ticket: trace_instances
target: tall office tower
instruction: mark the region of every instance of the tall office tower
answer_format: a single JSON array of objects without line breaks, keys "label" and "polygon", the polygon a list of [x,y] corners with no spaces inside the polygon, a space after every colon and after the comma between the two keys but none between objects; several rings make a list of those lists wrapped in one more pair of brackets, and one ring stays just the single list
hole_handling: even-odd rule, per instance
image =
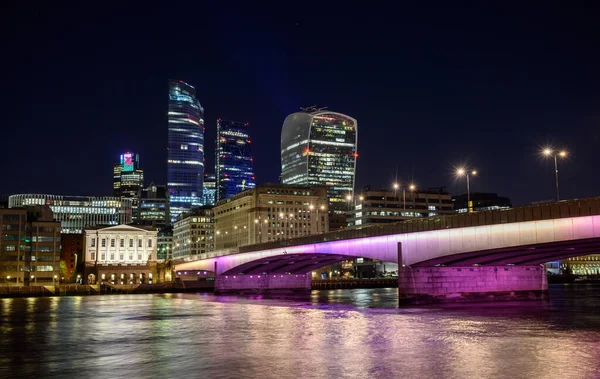
[{"label": "tall office tower", "polygon": [[136,222],[137,225],[151,226],[160,229],[170,227],[169,198],[169,194],[165,185],[156,185],[152,183],[146,188],[140,189],[138,195],[139,199],[138,212],[138,216]]},{"label": "tall office tower", "polygon": [[196,91],[192,86],[182,81],[172,80],[169,83],[168,124],[168,185],[170,196],[170,204],[171,222],[174,222],[178,215],[194,207],[202,204],[202,198],[204,167],[204,111],[196,97]]},{"label": "tall office tower", "polygon": [[205,172],[203,187],[204,185],[203,192],[203,204],[206,206],[214,206],[216,203],[216,179],[215,174],[206,174]]},{"label": "tall office tower", "polygon": [[120,155],[120,161],[113,166],[113,195],[132,199],[132,215],[134,222],[137,217],[138,196],[138,192],[144,185],[144,173],[139,164],[139,155],[129,152]]},{"label": "tall office tower", "polygon": [[250,139],[247,131],[248,123],[217,119],[216,165],[216,201],[232,196],[245,190],[255,188],[255,178],[253,170],[253,159],[251,154]]},{"label": "tall office tower", "polygon": [[327,186],[327,195],[330,205],[330,212],[341,214],[345,213],[348,208],[346,197],[353,194],[354,188],[357,153],[357,120],[344,114],[311,107],[287,116],[282,127],[281,144],[282,184],[289,184],[315,186]]}]

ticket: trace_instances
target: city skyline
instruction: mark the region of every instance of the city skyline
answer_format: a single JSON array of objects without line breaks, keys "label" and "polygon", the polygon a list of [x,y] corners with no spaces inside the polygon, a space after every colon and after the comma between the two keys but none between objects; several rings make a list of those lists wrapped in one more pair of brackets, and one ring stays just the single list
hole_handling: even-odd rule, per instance
[{"label": "city skyline", "polygon": [[[404,184],[414,178],[419,188],[446,186],[450,194],[466,193],[464,180],[454,180],[454,167],[467,164],[480,172],[471,182],[473,192],[495,192],[517,205],[555,198],[553,161],[542,159],[538,153],[545,144],[568,149],[569,159],[559,162],[562,199],[593,196],[600,181],[594,173],[594,152],[597,145],[598,100],[595,91],[600,80],[591,63],[598,57],[590,12],[556,7],[524,8],[514,15],[483,5],[477,9],[442,8],[435,10],[409,8],[412,17],[379,15],[377,21],[349,6],[338,15],[354,22],[356,29],[339,31],[319,29],[317,21],[303,15],[279,20],[285,9],[274,9],[261,15],[261,10],[244,9],[233,12],[230,19],[246,21],[226,30],[215,31],[210,15],[223,15],[226,10],[213,5],[207,8],[206,25],[199,27],[206,38],[202,54],[181,49],[193,40],[180,32],[181,41],[166,38],[166,31],[141,32],[166,15],[151,11],[146,20],[128,21],[134,9],[125,7],[121,16],[114,16],[113,31],[100,26],[102,40],[76,17],[82,9],[48,8],[30,16],[25,5],[14,10],[15,31],[32,30],[9,37],[8,46],[15,58],[8,84],[14,93],[4,104],[3,121],[10,144],[3,150],[2,169],[11,179],[0,186],[0,193],[46,193],[96,196],[109,195],[110,184],[104,175],[118,154],[129,150],[141,154],[147,182],[166,183],[165,131],[167,122],[164,90],[167,79],[181,79],[196,87],[198,100],[206,109],[206,142],[215,140],[214,122],[219,117],[244,120],[261,127],[252,135],[257,183],[276,182],[280,173],[278,141],[284,116],[316,103],[352,116],[361,122],[355,190],[369,184],[376,188],[391,186],[397,169]],[[548,34],[541,31],[566,12],[572,17]],[[94,80],[84,97],[71,91],[75,83]],[[207,143],[206,166],[213,167],[214,148]],[[73,182],[70,171],[86,172],[85,180]],[[85,20],[93,26],[103,17],[101,12]],[[163,51],[183,51],[176,62]],[[35,171],[42,161],[51,162],[49,169]],[[39,55],[49,57],[44,66],[36,62]],[[53,61],[59,54],[66,57],[59,66]],[[59,146],[49,157],[46,145]],[[337,49],[318,49],[320,41]],[[107,47],[98,42],[107,39],[115,42]],[[128,34],[128,41],[119,41],[119,35]],[[44,27],[43,38],[34,31]],[[191,31],[191,26],[181,25],[182,31]],[[369,28],[382,25],[375,34]],[[482,15],[485,23],[471,16]],[[67,33],[77,27],[81,33]],[[501,27],[503,34],[491,33]],[[36,177],[27,173],[41,171]],[[70,170],[57,170],[68,165]]]}]

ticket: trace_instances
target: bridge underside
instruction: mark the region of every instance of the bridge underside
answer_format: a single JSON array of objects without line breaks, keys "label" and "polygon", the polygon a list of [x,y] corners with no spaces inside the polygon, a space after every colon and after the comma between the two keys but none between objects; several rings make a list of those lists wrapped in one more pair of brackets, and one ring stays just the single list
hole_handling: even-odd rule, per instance
[{"label": "bridge underside", "polygon": [[540,244],[535,244],[465,253],[445,256],[416,263],[410,266],[415,267],[446,266],[452,267],[481,266],[502,266],[506,265],[525,266],[537,265],[561,259],[592,254],[600,252],[600,238],[590,238],[578,240],[564,241]]},{"label": "bridge underside", "polygon": [[337,263],[344,260],[354,259],[356,257],[336,254],[323,254],[315,253],[313,254],[283,254],[264,258],[252,261],[241,265],[227,271],[222,274],[227,276],[232,275],[249,275],[282,274],[305,274],[319,268]]}]

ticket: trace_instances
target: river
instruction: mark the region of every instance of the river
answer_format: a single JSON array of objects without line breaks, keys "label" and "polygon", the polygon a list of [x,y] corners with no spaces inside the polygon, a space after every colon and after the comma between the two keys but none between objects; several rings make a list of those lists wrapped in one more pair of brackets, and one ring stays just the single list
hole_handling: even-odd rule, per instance
[{"label": "river", "polygon": [[102,296],[0,299],[0,378],[26,377],[105,378],[475,378],[600,378],[600,285],[551,285],[550,301],[414,307],[397,307],[397,289],[374,289],[315,291],[306,298],[220,297],[209,294],[113,295]]}]

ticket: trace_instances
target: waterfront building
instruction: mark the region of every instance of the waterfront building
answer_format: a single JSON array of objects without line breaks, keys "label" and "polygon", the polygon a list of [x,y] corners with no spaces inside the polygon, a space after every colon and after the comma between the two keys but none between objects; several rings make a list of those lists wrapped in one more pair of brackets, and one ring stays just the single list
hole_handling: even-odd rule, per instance
[{"label": "waterfront building", "polygon": [[138,194],[138,216],[135,224],[155,227],[159,229],[163,229],[170,225],[169,198],[169,191],[165,185],[156,185],[152,183],[146,188],[140,188]]},{"label": "waterfront building", "polygon": [[287,116],[282,127],[281,144],[282,184],[314,186],[326,186],[331,211],[339,215],[348,212],[346,197],[354,194],[354,189],[357,152],[357,120],[347,115],[323,109],[318,109],[313,107]]},{"label": "waterfront building", "polygon": [[61,281],[64,276],[66,282],[70,280],[73,274],[77,269],[77,265],[83,262],[84,257],[83,253],[84,241],[83,234],[61,234],[61,249],[60,253],[61,267]]},{"label": "waterfront building", "polygon": [[[507,197],[501,197],[494,193],[490,193],[470,192],[470,198],[472,205],[473,211],[482,211],[502,209],[508,209],[512,207],[510,199]],[[453,201],[454,203],[454,209],[456,213],[467,213],[468,209],[467,199],[468,200],[467,193],[454,197]]]},{"label": "waterfront building", "polygon": [[52,211],[56,221],[60,222],[61,226],[61,233],[66,234],[82,234],[84,228],[99,225],[115,225],[132,223],[132,200],[127,198],[111,197],[71,196],[40,194],[16,194],[9,196],[9,207],[12,208],[39,205],[48,205]]},{"label": "waterfront building", "polygon": [[203,254],[209,252],[214,251],[215,247],[214,235],[215,231],[215,221],[213,209],[210,207],[198,207],[184,214],[180,215],[174,224],[173,231],[173,242],[172,259],[180,259],[190,255]]},{"label": "waterfront building", "polygon": [[182,81],[172,79],[169,83],[168,118],[168,181],[167,185],[170,193],[170,205],[171,223],[175,220],[178,215],[194,207],[202,204],[202,198],[204,167],[204,110],[196,98],[196,91],[194,87]]},{"label": "waterfront building", "polygon": [[216,228],[215,238],[217,250],[258,243],[324,233],[329,232],[328,219],[328,212],[327,191],[325,187],[309,187],[268,183],[243,192],[218,202],[214,209]]},{"label": "waterfront building", "polygon": [[157,228],[126,225],[117,225],[115,226],[99,226],[86,228],[84,232],[85,240],[85,256],[84,261],[85,265],[84,280],[89,284],[101,283],[120,284],[133,284],[152,283],[157,276]]},{"label": "waterfront building", "polygon": [[171,225],[159,230],[157,238],[157,262],[164,262],[172,259],[173,247],[173,229]]},{"label": "waterfront building", "polygon": [[216,203],[216,174],[205,174],[204,180],[203,187],[204,185],[203,194],[203,206],[214,206]]},{"label": "waterfront building", "polygon": [[348,221],[348,226],[354,226],[356,227],[375,224],[382,224],[407,220],[411,219],[454,214],[452,196],[448,193],[440,190],[414,191],[392,191],[381,189],[383,190],[367,190],[356,196],[349,205],[352,209],[352,214]]},{"label": "waterfront building", "polygon": [[60,268],[61,228],[60,223],[55,221],[52,212],[48,206],[34,206],[22,208],[6,208],[0,209],[0,229],[1,233],[0,244],[0,283],[8,285],[47,285],[58,283]]},{"label": "waterfront building", "polygon": [[593,254],[589,255],[569,258],[560,261],[560,273],[568,273],[579,276],[600,275],[600,254]]},{"label": "waterfront building", "polygon": [[217,119],[217,126],[216,157],[215,163],[217,190],[216,202],[229,197],[248,189],[255,188],[255,178],[253,170],[253,160],[251,152],[251,140],[248,134],[248,122],[242,122]]}]

